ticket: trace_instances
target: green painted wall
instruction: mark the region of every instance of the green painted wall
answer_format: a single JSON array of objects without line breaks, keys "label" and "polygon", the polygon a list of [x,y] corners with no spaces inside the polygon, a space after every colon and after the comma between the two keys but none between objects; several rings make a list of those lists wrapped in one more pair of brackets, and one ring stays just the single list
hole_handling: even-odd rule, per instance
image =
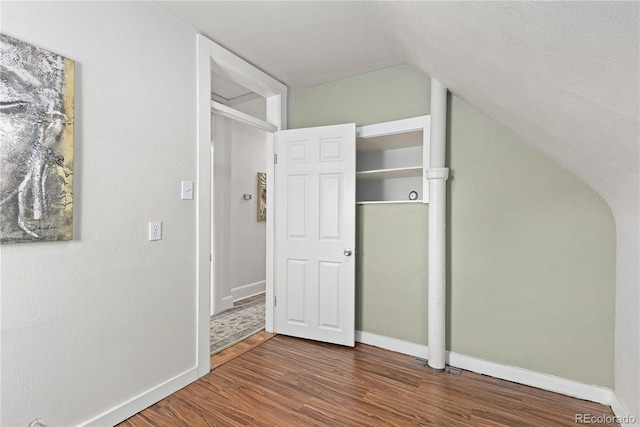
[{"label": "green painted wall", "polygon": [[[447,349],[465,355],[606,387],[613,388],[613,351],[615,272],[615,225],[609,208],[599,196],[576,177],[521,140],[456,97],[449,96],[448,163],[451,170],[448,191],[448,310]],[[357,206],[358,227],[357,329],[420,344],[427,344],[427,229],[428,209],[426,205],[397,204]],[[362,125],[429,113],[429,77],[409,66],[400,66],[298,91],[292,94],[292,128],[351,122]]]},{"label": "green painted wall", "polygon": [[296,128],[355,122],[358,126],[428,114],[430,109],[430,79],[415,68],[407,66],[400,66],[338,81],[327,84],[293,92],[292,99],[292,113],[290,128]]},{"label": "green painted wall", "polygon": [[356,317],[356,329],[416,343],[427,344],[427,238],[428,204],[386,204],[384,205],[356,205],[357,234]]},{"label": "green painted wall", "polygon": [[449,275],[448,279],[450,306],[448,347],[459,353],[584,382],[613,388],[614,299],[615,295],[615,225],[610,209],[598,195],[574,175],[558,166],[541,153],[483,116],[456,97],[450,97],[449,160],[453,178],[449,182]]}]

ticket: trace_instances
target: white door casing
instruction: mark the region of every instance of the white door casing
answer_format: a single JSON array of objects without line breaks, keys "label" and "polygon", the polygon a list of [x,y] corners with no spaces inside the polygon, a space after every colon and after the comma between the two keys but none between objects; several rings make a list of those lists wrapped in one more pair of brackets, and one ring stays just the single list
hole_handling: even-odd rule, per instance
[{"label": "white door casing", "polygon": [[[210,373],[210,316],[211,292],[216,283],[211,261],[216,258],[216,237],[212,232],[212,213],[216,207],[212,197],[214,157],[212,151],[212,132],[211,121],[213,108],[211,96],[211,78],[214,71],[264,97],[266,101],[266,118],[267,128],[285,129],[287,125],[287,87],[226,49],[198,33],[197,39],[198,49],[198,78],[197,183],[195,187],[195,198],[197,214],[197,312],[196,361],[199,378]],[[267,216],[266,281],[266,301],[272,301],[274,285],[274,245],[274,219],[275,215]],[[265,328],[269,332],[273,330],[273,304],[266,304]],[[275,146],[275,135],[267,133],[267,159],[272,159]],[[273,162],[267,161],[267,188],[274,188],[273,179]],[[267,205],[274,207],[272,191],[267,193]],[[237,115],[242,119],[244,115]]]},{"label": "white door casing", "polygon": [[350,346],[354,346],[355,318],[355,124],[338,125],[276,132],[275,201],[276,206],[275,231],[275,299],[274,328],[276,333]]}]

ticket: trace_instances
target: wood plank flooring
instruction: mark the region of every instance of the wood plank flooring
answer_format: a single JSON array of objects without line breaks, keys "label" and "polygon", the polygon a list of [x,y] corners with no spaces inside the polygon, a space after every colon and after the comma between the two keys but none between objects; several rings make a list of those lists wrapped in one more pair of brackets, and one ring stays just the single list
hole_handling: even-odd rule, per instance
[{"label": "wood plank flooring", "polygon": [[250,303],[261,299],[265,299],[265,293],[263,292],[264,293],[257,294],[253,296],[242,299],[234,302],[233,306],[236,307]]},{"label": "wood plank flooring", "polygon": [[569,426],[576,427],[575,414],[613,415],[609,407],[465,371],[460,376],[433,372],[414,362],[411,357],[360,344],[354,349],[282,336],[276,336],[218,367],[206,376],[122,423],[122,427],[175,426],[452,426]]}]

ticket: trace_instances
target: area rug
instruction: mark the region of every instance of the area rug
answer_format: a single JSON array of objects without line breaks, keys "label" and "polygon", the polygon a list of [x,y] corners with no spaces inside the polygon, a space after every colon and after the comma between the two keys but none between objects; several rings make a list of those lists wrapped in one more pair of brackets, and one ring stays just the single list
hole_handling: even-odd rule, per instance
[{"label": "area rug", "polygon": [[265,320],[265,300],[261,299],[256,301],[233,308],[213,316],[211,316],[210,326],[211,344],[211,354],[216,353],[234,344],[263,329]]}]

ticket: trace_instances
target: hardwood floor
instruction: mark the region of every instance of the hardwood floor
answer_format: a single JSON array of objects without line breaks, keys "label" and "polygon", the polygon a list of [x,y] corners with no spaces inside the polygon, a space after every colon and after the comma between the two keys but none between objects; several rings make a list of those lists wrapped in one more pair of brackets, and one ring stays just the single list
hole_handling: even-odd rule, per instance
[{"label": "hardwood floor", "polygon": [[218,367],[206,376],[122,423],[122,427],[173,426],[445,426],[576,426],[576,414],[588,414],[592,416],[613,416],[609,407],[465,371],[460,375],[436,373],[414,362],[413,358],[359,343],[354,349],[277,335]]},{"label": "hardwood floor", "polygon": [[261,293],[256,295],[240,300],[234,302],[233,306],[236,307],[256,301],[261,299],[265,299],[265,293]]}]

